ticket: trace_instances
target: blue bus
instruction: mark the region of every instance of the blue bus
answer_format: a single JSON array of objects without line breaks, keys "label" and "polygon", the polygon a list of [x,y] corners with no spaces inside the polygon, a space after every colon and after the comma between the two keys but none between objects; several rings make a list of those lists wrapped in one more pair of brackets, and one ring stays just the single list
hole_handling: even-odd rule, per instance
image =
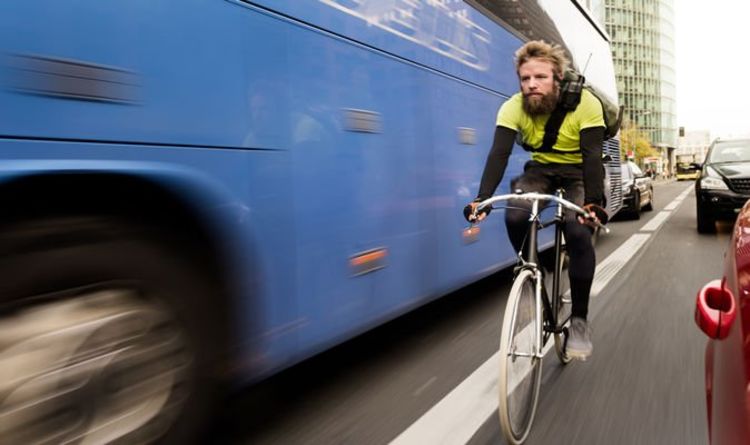
[{"label": "blue bus", "polygon": [[[589,81],[618,101],[608,36],[576,1],[430,0],[150,0],[108,1],[6,0],[0,3],[0,210],[0,442],[187,442],[206,418],[219,382],[252,383],[436,298],[512,264],[516,260],[500,217],[491,218],[478,229],[468,232],[460,210],[475,194],[492,138],[497,108],[519,88],[511,58],[524,39],[539,38],[562,44]],[[608,210],[616,212],[621,202],[618,141],[607,141]],[[516,148],[501,191],[529,157]]]}]

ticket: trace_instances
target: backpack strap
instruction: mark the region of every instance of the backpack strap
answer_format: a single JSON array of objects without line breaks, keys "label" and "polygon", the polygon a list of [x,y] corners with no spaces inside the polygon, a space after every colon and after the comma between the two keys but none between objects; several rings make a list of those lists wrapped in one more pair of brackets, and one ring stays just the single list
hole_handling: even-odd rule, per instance
[{"label": "backpack strap", "polygon": [[546,153],[553,152],[553,146],[557,141],[560,128],[565,117],[569,111],[563,107],[561,103],[558,103],[546,123],[543,140],[540,147],[535,148],[524,142],[522,145],[525,150],[535,152],[544,152]]}]

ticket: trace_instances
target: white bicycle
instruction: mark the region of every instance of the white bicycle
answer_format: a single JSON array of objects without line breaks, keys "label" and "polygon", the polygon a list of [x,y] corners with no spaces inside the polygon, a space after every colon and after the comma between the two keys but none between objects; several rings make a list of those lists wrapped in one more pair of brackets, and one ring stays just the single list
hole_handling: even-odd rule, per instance
[{"label": "white bicycle", "polygon": [[[567,278],[567,257],[563,233],[563,217],[565,208],[592,222],[607,234],[608,230],[581,207],[563,198],[564,190],[558,190],[555,195],[536,193],[511,194],[495,196],[483,201],[475,208],[474,215],[498,202],[521,200],[532,202],[525,254],[519,254],[520,262],[516,269],[516,275],[506,305],[500,339],[499,416],[503,434],[510,444],[521,444],[527,439],[535,415],[541,383],[542,363],[545,346],[550,338],[554,338],[554,348],[561,363],[566,364],[571,360],[566,351],[568,332],[570,299],[564,297],[568,287],[564,282]],[[554,267],[550,276],[539,266],[538,241],[538,231],[551,225],[555,225],[554,246]],[[548,221],[541,221],[540,212],[550,203],[557,207],[553,218]]]}]

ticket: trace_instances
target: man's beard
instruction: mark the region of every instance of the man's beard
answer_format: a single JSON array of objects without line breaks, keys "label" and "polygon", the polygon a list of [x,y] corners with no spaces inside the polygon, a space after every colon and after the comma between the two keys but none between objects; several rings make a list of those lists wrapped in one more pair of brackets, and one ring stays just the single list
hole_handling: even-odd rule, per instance
[{"label": "man's beard", "polygon": [[550,114],[555,109],[558,99],[558,91],[556,90],[542,96],[523,96],[523,108],[526,113],[533,116]]}]

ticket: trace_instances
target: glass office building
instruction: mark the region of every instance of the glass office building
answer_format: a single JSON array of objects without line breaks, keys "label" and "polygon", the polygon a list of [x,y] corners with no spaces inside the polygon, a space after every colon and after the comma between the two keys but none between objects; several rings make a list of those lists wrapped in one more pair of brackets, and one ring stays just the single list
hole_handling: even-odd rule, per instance
[{"label": "glass office building", "polygon": [[665,158],[672,158],[671,153],[676,145],[677,134],[675,97],[674,16],[673,0],[583,0],[579,2],[597,17],[610,35],[618,85],[620,103],[625,106],[625,118],[637,124],[650,138],[654,146],[660,148]]}]

